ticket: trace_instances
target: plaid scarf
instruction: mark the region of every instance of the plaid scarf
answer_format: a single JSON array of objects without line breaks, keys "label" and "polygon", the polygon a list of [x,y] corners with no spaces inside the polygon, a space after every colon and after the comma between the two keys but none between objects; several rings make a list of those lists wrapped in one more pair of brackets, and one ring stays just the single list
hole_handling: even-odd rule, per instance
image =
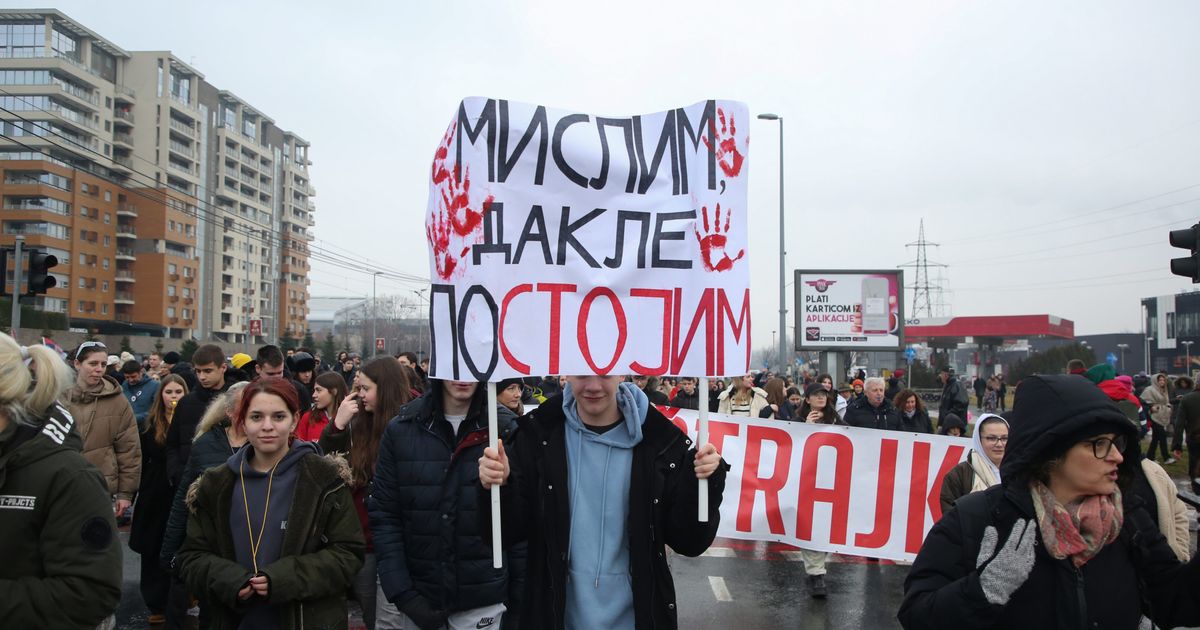
[{"label": "plaid scarf", "polygon": [[1041,482],[1035,481],[1030,485],[1040,533],[1047,552],[1053,557],[1060,560],[1070,558],[1076,568],[1081,567],[1101,551],[1103,547],[1117,539],[1123,522],[1123,513],[1120,489],[1116,490],[1112,496],[1093,495],[1072,502],[1066,506],[1059,503],[1053,493]]}]

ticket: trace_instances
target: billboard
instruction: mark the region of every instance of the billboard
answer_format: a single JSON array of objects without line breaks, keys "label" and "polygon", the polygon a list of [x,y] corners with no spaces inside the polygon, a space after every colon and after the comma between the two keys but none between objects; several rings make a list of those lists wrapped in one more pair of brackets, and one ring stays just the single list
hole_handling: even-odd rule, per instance
[{"label": "billboard", "polygon": [[794,283],[796,320],[794,334],[796,350],[856,350],[899,351],[904,348],[903,285],[902,270],[796,270]]}]

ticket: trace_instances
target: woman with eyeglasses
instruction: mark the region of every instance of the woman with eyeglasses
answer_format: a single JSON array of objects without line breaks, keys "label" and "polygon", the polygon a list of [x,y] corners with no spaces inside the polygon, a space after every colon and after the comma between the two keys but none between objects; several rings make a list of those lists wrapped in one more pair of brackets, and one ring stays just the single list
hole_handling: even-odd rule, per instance
[{"label": "woman with eyeglasses", "polygon": [[1008,442],[1009,426],[1005,419],[995,414],[983,414],[976,425],[976,429],[972,438],[973,443],[965,461],[961,462],[949,471],[944,478],[940,495],[941,510],[943,515],[948,512],[956,500],[970,493],[984,490],[999,483],[1001,478],[999,468]]},{"label": "woman with eyeglasses", "polygon": [[1000,467],[1001,483],[984,491],[965,495],[931,528],[905,582],[905,597],[897,616],[904,628],[938,629],[943,628],[1071,628],[1136,629],[1143,615],[1162,627],[1200,626],[1200,559],[1182,563],[1161,533],[1136,484],[1143,482],[1137,429],[1101,389],[1074,375],[1027,376],[1018,387],[1010,423],[1010,439]]}]

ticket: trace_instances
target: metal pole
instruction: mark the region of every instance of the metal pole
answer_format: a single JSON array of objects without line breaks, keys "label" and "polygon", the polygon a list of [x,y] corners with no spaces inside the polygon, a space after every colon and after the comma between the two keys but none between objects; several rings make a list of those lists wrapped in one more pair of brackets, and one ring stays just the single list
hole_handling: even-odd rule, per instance
[{"label": "metal pole", "polygon": [[[501,504],[500,486],[496,484],[490,488],[491,522],[493,561],[493,568],[501,568],[503,564],[502,549]],[[490,380],[486,385],[487,402],[489,447],[498,451],[498,416],[496,383]]]},{"label": "metal pole", "polygon": [[785,226],[784,179],[784,122],[783,117],[779,117],[779,201],[780,205],[779,218],[779,238],[780,244],[779,271],[779,357],[781,368],[781,373],[786,373],[790,367],[789,354],[786,350],[787,331],[786,324],[786,316],[787,312],[786,303]]},{"label": "metal pole", "polygon": [[377,321],[378,317],[376,291],[376,284],[377,278],[380,272],[376,271],[372,276],[373,291],[372,296],[372,357],[378,356],[377,331]]},{"label": "metal pole", "polygon": [[21,289],[23,274],[22,260],[24,236],[15,236],[14,265],[14,280],[12,292],[11,317],[11,331],[14,339],[18,338],[18,330],[20,326],[20,308],[19,297],[21,294]]}]

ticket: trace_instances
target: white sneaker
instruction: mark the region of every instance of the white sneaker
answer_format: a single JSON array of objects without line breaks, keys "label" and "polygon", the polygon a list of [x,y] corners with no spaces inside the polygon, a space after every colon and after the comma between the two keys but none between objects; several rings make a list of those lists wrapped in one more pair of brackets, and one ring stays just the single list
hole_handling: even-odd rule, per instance
[{"label": "white sneaker", "polygon": [[1176,462],[1177,460],[1172,457],[1167,459],[1164,463],[1164,465],[1170,465]]}]

